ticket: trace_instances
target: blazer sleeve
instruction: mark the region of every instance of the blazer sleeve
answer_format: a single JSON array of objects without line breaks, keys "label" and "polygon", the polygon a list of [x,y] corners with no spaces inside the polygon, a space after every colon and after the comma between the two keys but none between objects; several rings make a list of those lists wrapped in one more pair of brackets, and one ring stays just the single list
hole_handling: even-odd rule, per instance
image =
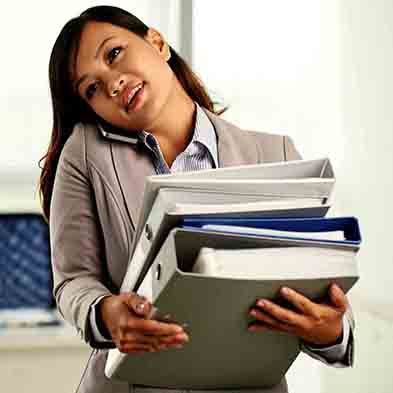
[{"label": "blazer sleeve", "polygon": [[[306,353],[315,359],[320,360],[327,364],[331,365],[335,367],[346,367],[350,366],[353,367],[354,359],[354,333],[355,323],[352,309],[349,303],[345,316],[350,326],[350,330],[348,342],[345,354],[341,361],[333,362],[326,357],[321,350],[321,348],[317,349],[314,349],[304,343],[301,343],[301,347],[302,351]],[[291,137],[287,136],[283,136],[283,147],[284,157],[285,161],[298,160],[302,159],[301,155],[296,148],[293,141]]]},{"label": "blazer sleeve", "polygon": [[89,317],[90,306],[100,297],[111,293],[105,284],[105,274],[103,266],[104,255],[102,234],[100,228],[96,207],[89,178],[86,156],[84,134],[83,130],[74,130],[66,143],[60,156],[56,173],[51,203],[49,223],[52,267],[53,267],[54,293],[58,309],[65,320],[75,326],[81,338],[90,345],[94,341],[90,330]]}]

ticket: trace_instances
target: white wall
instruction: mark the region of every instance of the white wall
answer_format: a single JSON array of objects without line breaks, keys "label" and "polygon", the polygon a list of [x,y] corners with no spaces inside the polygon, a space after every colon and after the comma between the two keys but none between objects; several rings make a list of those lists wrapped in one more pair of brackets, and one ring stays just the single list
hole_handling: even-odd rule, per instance
[{"label": "white wall", "polygon": [[393,287],[393,275],[390,227],[393,217],[390,202],[393,189],[393,131],[393,116],[391,108],[393,85],[393,3],[389,0],[296,0],[265,0],[242,2],[228,0],[224,3],[199,0],[194,3],[194,67],[211,91],[232,107],[222,116],[245,128],[291,135],[305,158],[330,156],[336,172],[337,182],[333,208],[329,215],[356,215],[359,219],[364,240],[359,257],[361,279],[349,296],[357,321],[355,367],[351,369],[331,369],[303,356],[291,371],[289,380],[292,392],[391,392],[393,388],[392,366],[393,344],[391,337],[393,330],[393,296],[388,290]]},{"label": "white wall", "polygon": [[337,191],[337,197],[343,210],[347,211],[355,211],[361,220],[364,242],[360,262],[362,279],[353,294],[353,302],[357,312],[358,332],[357,362],[355,368],[348,373],[332,373],[328,370],[322,374],[324,392],[342,389],[358,392],[393,392],[393,367],[390,361],[393,356],[393,343],[391,339],[393,332],[393,294],[389,291],[393,286],[393,256],[390,224],[393,219],[393,212],[390,208],[391,198],[393,190],[393,117],[391,106],[393,99],[393,77],[391,71],[393,67],[393,1],[381,0],[371,2],[364,0],[347,0],[340,3],[340,75],[341,127],[345,152],[339,169],[341,178]]}]

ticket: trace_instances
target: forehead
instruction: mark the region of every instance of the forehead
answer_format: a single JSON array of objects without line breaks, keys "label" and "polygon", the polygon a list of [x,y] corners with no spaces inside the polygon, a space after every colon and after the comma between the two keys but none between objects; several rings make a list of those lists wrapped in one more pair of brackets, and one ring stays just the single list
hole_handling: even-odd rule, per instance
[{"label": "forehead", "polygon": [[126,29],[109,23],[99,22],[88,22],[84,28],[81,35],[78,46],[73,56],[73,64],[71,64],[71,72],[74,80],[78,80],[79,77],[89,70],[87,68],[95,59],[97,50],[103,41],[111,37],[115,37],[124,39],[125,38],[129,41],[136,41],[140,38],[136,34]]}]

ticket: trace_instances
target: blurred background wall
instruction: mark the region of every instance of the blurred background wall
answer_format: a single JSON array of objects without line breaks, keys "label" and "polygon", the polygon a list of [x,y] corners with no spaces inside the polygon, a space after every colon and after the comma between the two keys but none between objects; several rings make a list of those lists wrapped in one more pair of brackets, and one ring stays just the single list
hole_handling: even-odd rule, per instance
[{"label": "blurred background wall", "polygon": [[108,4],[127,9],[145,22],[161,31],[171,44],[188,58],[191,52],[190,23],[182,25],[181,21],[191,19],[191,2],[176,0],[165,0],[161,1],[145,0],[101,2],[84,0],[71,0],[64,2],[49,2],[39,7],[36,3],[26,1],[19,3],[8,1],[3,12],[3,21],[0,25],[1,40],[3,53],[1,66],[2,86],[0,93],[0,107],[2,123],[2,139],[0,150],[0,212],[4,207],[17,209],[32,204],[35,209],[38,205],[37,198],[32,202],[30,195],[35,190],[39,171],[37,162],[45,154],[50,136],[52,116],[50,102],[48,75],[48,66],[50,54],[56,38],[64,24],[87,8],[95,5]]},{"label": "blurred background wall", "polygon": [[393,212],[390,205],[393,188],[393,117],[391,106],[393,99],[393,3],[389,0],[300,0],[294,1],[276,0],[209,2],[205,0],[194,1],[195,15],[193,50],[194,66],[210,88],[231,108],[223,117],[246,128],[287,134],[291,135],[304,158],[331,157],[337,178],[332,215],[354,215],[359,218],[364,239],[359,257],[361,279],[349,296],[354,309],[357,323],[355,365],[353,369],[331,369],[301,356],[298,362],[299,373],[291,373],[289,382],[301,392],[393,392],[393,368],[390,363],[393,353],[393,297],[389,289],[393,287],[393,256],[390,225],[393,219]]},{"label": "blurred background wall", "polygon": [[[393,355],[393,296],[388,290],[393,287],[393,261],[390,243],[390,224],[393,220],[390,204],[393,187],[393,115],[391,110],[393,77],[393,3],[389,0],[309,0],[241,1],[140,0],[110,2],[134,13],[144,21],[162,32],[172,46],[186,58],[214,96],[231,107],[222,117],[245,128],[291,135],[304,158],[331,157],[337,179],[332,215],[356,215],[359,219],[364,240],[359,257],[361,279],[349,296],[357,318],[355,367],[351,369],[331,369],[305,356],[300,357],[289,374],[291,393],[320,392],[391,392],[393,388],[391,359]],[[2,138],[0,148],[0,211],[38,209],[38,199],[33,197],[39,173],[37,163],[47,147],[51,129],[51,114],[47,76],[48,60],[55,38],[66,21],[97,2],[70,0],[66,2],[53,2],[40,7],[33,3],[7,3],[0,26],[2,49],[0,102]],[[48,370],[42,370],[41,374],[28,372],[29,347],[23,351],[10,344],[19,340],[0,336],[0,359],[16,359],[17,368],[10,363],[2,370],[12,391],[26,391],[36,377],[42,379]],[[89,350],[74,343],[69,346],[60,344],[61,350],[42,348],[49,358],[63,359],[69,365],[61,375],[52,374],[55,379],[63,378],[64,393],[75,387]]]}]

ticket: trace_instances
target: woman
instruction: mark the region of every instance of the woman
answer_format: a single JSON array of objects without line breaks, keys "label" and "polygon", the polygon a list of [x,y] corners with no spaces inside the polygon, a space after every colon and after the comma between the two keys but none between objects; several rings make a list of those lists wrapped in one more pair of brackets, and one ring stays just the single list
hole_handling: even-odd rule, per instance
[{"label": "woman", "polygon": [[[94,348],[77,392],[95,392],[164,391],[165,387],[153,389],[107,379],[103,373],[108,348],[117,347],[120,351],[134,355],[147,351],[153,352],[185,346],[190,338],[180,325],[146,319],[151,304],[133,293],[118,294],[131,255],[133,236],[141,203],[144,180],[147,175],[158,173],[296,159],[300,158],[290,137],[242,130],[220,118],[214,109],[214,104],[201,83],[189,67],[165,41],[161,34],[124,10],[115,7],[99,6],[87,10],[64,26],[52,50],[49,70],[54,119],[52,136],[40,178],[40,189],[44,214],[49,222],[54,276],[54,292],[59,310],[65,319],[75,326],[82,338]],[[349,313],[347,299],[339,287],[331,286],[329,302],[316,304],[292,290],[281,294],[294,305],[297,311],[291,311],[266,300],[254,305],[249,312],[256,318],[251,330],[271,329],[286,331],[303,339],[303,350],[322,361],[339,366],[352,365],[352,318],[342,318]],[[266,392],[287,392],[285,379],[280,384]]]}]

